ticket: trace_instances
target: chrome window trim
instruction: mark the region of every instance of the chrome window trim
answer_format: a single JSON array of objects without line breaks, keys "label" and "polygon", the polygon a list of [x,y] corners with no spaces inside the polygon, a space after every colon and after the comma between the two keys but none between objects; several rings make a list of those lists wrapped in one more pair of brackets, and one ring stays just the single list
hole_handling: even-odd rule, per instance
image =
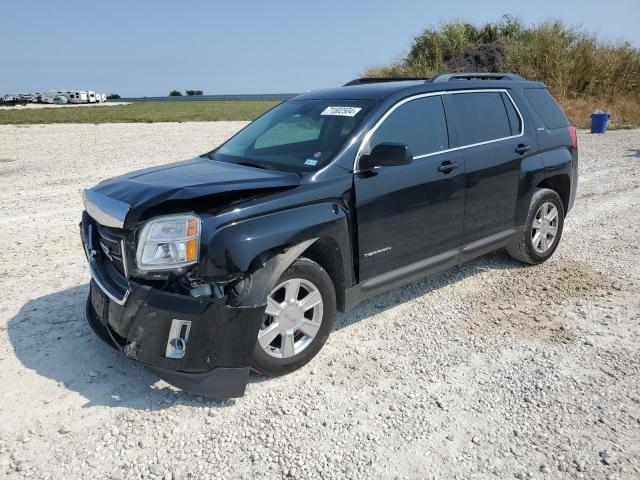
[{"label": "chrome window trim", "polygon": [[[365,147],[375,132],[384,121],[399,107],[411,101],[422,98],[455,94],[478,93],[505,93],[513,106],[520,120],[521,129],[519,134],[467,145],[460,146],[420,155],[414,156],[413,160],[424,158],[449,152],[456,151],[497,142],[524,136],[524,119],[518,107],[507,89],[497,88],[488,88],[486,89],[462,90],[447,90],[414,95],[401,100],[393,105],[375,124],[365,135],[359,147],[354,160],[353,169],[356,173],[359,171],[357,167],[363,151]],[[446,116],[446,107],[444,107]]]}]

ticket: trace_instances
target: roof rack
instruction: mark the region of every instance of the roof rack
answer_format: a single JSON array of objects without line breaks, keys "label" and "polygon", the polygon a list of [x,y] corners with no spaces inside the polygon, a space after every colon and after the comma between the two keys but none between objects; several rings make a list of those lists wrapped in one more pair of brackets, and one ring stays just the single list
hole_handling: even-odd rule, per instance
[{"label": "roof rack", "polygon": [[497,72],[498,73],[474,72],[464,72],[460,73],[454,73],[438,74],[431,77],[364,77],[352,80],[342,86],[349,86],[367,84],[392,82],[401,81],[423,81],[426,83],[438,83],[451,81],[474,80],[499,80],[524,81],[525,79],[517,74]]},{"label": "roof rack", "polygon": [[381,77],[377,78],[369,77],[363,77],[350,81],[342,86],[349,86],[366,84],[379,83],[391,82],[400,81],[428,81],[430,78],[422,77]]},{"label": "roof rack", "polygon": [[456,73],[440,74],[435,76],[428,80],[431,83],[438,83],[451,81],[472,80],[501,80],[522,81],[525,79],[519,75],[508,73],[478,73],[466,72],[464,73]]}]

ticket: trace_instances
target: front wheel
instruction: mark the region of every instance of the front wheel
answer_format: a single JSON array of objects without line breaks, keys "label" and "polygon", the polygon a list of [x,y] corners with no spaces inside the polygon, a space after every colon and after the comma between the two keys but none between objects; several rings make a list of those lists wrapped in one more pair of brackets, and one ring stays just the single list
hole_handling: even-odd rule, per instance
[{"label": "front wheel", "polygon": [[336,315],[336,298],[334,286],[329,275],[320,265],[306,258],[299,258],[286,270],[274,286],[267,300],[267,305],[253,357],[252,368],[259,373],[271,376],[286,374],[301,367],[310,361],[321,349],[329,335]]},{"label": "front wheel", "polygon": [[519,241],[507,247],[507,251],[512,258],[525,263],[534,264],[539,264],[550,258],[559,244],[563,230],[564,216],[564,209],[562,201],[557,193],[550,189],[542,188],[536,190],[532,197],[528,213],[526,224]]}]

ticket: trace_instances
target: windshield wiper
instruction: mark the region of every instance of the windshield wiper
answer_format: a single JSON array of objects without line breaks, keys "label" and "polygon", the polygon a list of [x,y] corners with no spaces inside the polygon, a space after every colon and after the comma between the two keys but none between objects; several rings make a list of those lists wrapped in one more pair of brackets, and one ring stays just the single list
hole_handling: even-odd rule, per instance
[{"label": "windshield wiper", "polygon": [[269,170],[273,169],[269,166],[265,164],[252,162],[239,162],[238,165],[241,165],[256,168]]},{"label": "windshield wiper", "polygon": [[[247,161],[240,162],[227,162],[239,165],[268,170],[275,170],[272,166],[266,163],[262,163]],[[208,157],[208,158],[212,160],[216,160],[215,156],[216,150],[215,150],[204,155]]]}]

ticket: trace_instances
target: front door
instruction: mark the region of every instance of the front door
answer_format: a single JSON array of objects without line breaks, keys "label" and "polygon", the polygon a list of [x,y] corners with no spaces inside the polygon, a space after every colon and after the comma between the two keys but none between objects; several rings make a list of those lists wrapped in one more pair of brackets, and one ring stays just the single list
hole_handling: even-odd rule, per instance
[{"label": "front door", "polygon": [[373,133],[362,153],[367,154],[378,144],[388,142],[408,144],[414,156],[413,162],[403,166],[378,167],[370,171],[355,174],[355,184],[359,248],[360,282],[416,263],[445,252],[456,251],[461,245],[464,204],[464,158],[459,151],[446,151],[449,147],[449,133],[441,95],[421,96],[398,104]]}]

